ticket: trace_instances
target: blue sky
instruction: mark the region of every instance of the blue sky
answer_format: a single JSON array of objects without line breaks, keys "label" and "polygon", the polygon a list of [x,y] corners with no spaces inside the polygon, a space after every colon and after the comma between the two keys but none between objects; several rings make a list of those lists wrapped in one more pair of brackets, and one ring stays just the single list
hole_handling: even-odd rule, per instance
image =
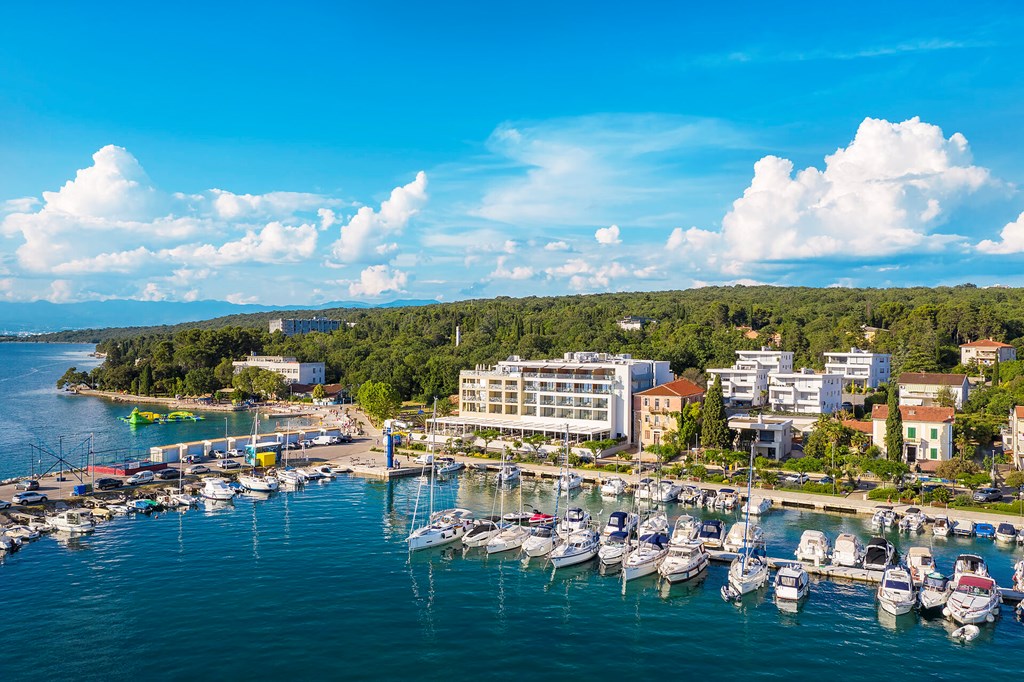
[{"label": "blue sky", "polygon": [[70,301],[101,298],[164,300],[216,299],[273,304],[428,299],[682,288],[711,284],[756,282],[807,285],[1023,284],[1024,72],[1019,46],[1024,12],[1017,4],[869,3],[786,12],[762,3],[713,8],[671,3],[627,7],[619,3],[526,3],[502,7],[476,3],[256,3],[211,4],[7,6],[0,15],[0,299]]}]

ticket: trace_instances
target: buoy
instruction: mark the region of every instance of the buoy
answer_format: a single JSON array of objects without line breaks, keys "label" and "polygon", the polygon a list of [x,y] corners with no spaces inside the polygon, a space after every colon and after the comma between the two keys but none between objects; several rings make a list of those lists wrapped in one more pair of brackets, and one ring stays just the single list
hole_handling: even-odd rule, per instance
[{"label": "buoy", "polygon": [[942,615],[948,617],[950,614],[950,612],[948,608],[944,607],[942,610]]},{"label": "buoy", "polygon": [[986,622],[991,623],[995,622],[995,616],[991,614],[990,614],[986,616]]}]

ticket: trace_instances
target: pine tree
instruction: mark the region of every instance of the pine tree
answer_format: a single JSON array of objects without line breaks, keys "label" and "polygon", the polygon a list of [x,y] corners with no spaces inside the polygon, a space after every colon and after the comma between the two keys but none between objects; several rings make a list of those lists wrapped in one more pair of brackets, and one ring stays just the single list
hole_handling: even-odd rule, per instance
[{"label": "pine tree", "polygon": [[888,415],[886,421],[886,431],[885,440],[888,459],[892,461],[902,461],[904,444],[902,416],[899,407],[898,386],[890,385],[888,395]]},{"label": "pine tree", "polygon": [[731,437],[727,421],[723,400],[721,382],[721,377],[716,375],[712,386],[706,393],[701,411],[702,419],[701,444],[707,448],[726,448],[731,446]]}]

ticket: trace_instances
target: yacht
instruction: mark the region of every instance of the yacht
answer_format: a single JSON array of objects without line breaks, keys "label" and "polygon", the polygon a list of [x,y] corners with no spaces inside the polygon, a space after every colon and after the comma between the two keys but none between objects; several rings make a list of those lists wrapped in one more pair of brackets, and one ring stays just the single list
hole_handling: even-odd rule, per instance
[{"label": "yacht", "polygon": [[432,514],[429,523],[413,531],[407,538],[410,552],[448,544],[461,540],[473,525],[473,514],[470,510],[457,508],[438,511]]},{"label": "yacht", "polygon": [[628,487],[628,485],[625,480],[620,477],[611,477],[605,480],[604,480],[600,488],[601,496],[616,497],[625,493]]},{"label": "yacht", "polygon": [[985,560],[981,556],[970,554],[962,554],[955,560],[954,567],[953,582],[956,583],[963,575],[972,575],[986,577],[990,577]]},{"label": "yacht", "polygon": [[703,493],[698,487],[691,485],[683,485],[677,497],[678,502],[686,504],[699,504],[703,497]]},{"label": "yacht", "polygon": [[556,478],[554,486],[555,492],[570,491],[578,489],[582,486],[583,479],[580,475],[570,472],[564,472]]},{"label": "yacht", "polygon": [[315,467],[315,470],[320,473],[323,478],[332,480],[336,478],[337,474],[334,468],[326,464]]},{"label": "yacht", "polygon": [[565,532],[569,533],[589,527],[591,520],[591,516],[589,512],[579,508],[569,508],[566,512],[562,525]]},{"label": "yacht", "polygon": [[828,563],[831,552],[831,544],[826,534],[821,531],[815,530],[805,530],[802,534],[797,548],[794,553],[798,561],[804,561],[818,565],[823,565]]},{"label": "yacht", "polygon": [[514,463],[504,462],[496,475],[496,483],[500,485],[505,484],[511,484],[520,480],[521,476],[521,468],[516,464]]},{"label": "yacht", "polygon": [[903,615],[910,612],[917,603],[917,595],[909,572],[901,567],[889,567],[884,570],[881,584],[878,589],[877,596],[880,605],[883,610],[895,616]]},{"label": "yacht", "polygon": [[975,528],[975,533],[976,537],[986,539],[993,539],[995,536],[995,527],[989,523],[976,523]]},{"label": "yacht", "polygon": [[638,536],[658,534],[663,534],[667,535],[669,532],[669,525],[667,515],[661,512],[657,512],[648,516],[638,524],[637,533]]},{"label": "yacht", "polygon": [[509,525],[504,522],[497,522],[491,519],[477,519],[472,526],[463,536],[462,541],[466,547],[478,547],[486,545],[489,540],[496,535],[503,529]]},{"label": "yacht", "polygon": [[652,574],[657,571],[659,565],[668,552],[669,537],[661,533],[653,533],[640,536],[635,547],[628,550],[622,561],[622,572],[624,582]]},{"label": "yacht", "polygon": [[930,549],[926,547],[916,547],[909,548],[907,553],[906,562],[906,566],[911,575],[915,586],[919,586],[923,584],[925,577],[935,571],[935,563]]},{"label": "yacht", "polygon": [[933,535],[939,537],[947,537],[950,533],[951,527],[947,516],[939,515],[933,519]]},{"label": "yacht", "polygon": [[561,541],[561,536],[556,532],[554,523],[549,523],[532,527],[530,536],[523,541],[522,549],[524,554],[528,557],[538,557],[547,556]]},{"label": "yacht", "polygon": [[296,470],[292,469],[283,469],[275,471],[274,476],[279,482],[279,484],[291,488],[295,488],[303,486],[305,482],[305,477]]},{"label": "yacht", "polygon": [[652,500],[654,495],[653,491],[657,484],[655,480],[648,477],[646,477],[639,480],[634,491],[634,500]]},{"label": "yacht", "polygon": [[46,517],[46,524],[55,530],[60,531],[74,535],[81,535],[94,532],[95,528],[95,523],[91,515],[87,510],[79,509],[68,510],[52,515]]},{"label": "yacht", "polygon": [[996,527],[995,536],[996,541],[1009,543],[1013,543],[1017,541],[1018,533],[1017,529],[1012,524],[1003,522]]},{"label": "yacht", "polygon": [[925,515],[919,508],[913,507],[908,507],[899,523],[899,530],[903,532],[912,533],[919,533],[923,532],[925,523],[927,519]]},{"label": "yacht", "polygon": [[933,572],[926,575],[920,587],[918,595],[919,607],[923,613],[944,607],[948,599],[950,592],[950,583],[948,579],[940,573]]},{"label": "yacht", "polygon": [[878,537],[873,537],[868,543],[865,548],[863,563],[863,568],[867,570],[874,570],[883,571],[893,563],[895,551],[893,546],[889,541],[884,538]]},{"label": "yacht", "polygon": [[772,507],[773,501],[769,498],[749,498],[744,504],[742,510],[745,513],[755,516],[759,516],[768,512]]},{"label": "yacht", "polygon": [[513,511],[503,514],[501,518],[506,522],[520,524],[527,524],[532,517],[533,513],[531,512],[525,512],[520,510],[518,511]]},{"label": "yacht", "polygon": [[238,481],[245,490],[259,492],[273,492],[278,490],[280,484],[277,478],[270,476],[260,476],[254,473],[250,474],[242,474],[238,476]]},{"label": "yacht", "polygon": [[862,566],[864,557],[864,548],[861,542],[857,536],[849,533],[843,533],[838,536],[834,544],[833,557],[833,561],[836,565],[850,567],[858,567]]},{"label": "yacht", "polygon": [[987,576],[966,574],[955,580],[942,614],[956,623],[963,625],[987,622],[993,622],[998,614],[1001,600],[1000,592],[993,579]]},{"label": "yacht", "polygon": [[755,546],[764,544],[764,534],[762,528],[758,525],[750,525],[743,522],[736,522],[729,530],[723,543],[723,549],[727,552],[739,552],[745,545]]},{"label": "yacht", "polygon": [[721,488],[715,496],[714,507],[729,510],[735,509],[738,504],[739,498],[735,490],[728,488]]},{"label": "yacht", "polygon": [[464,463],[458,461],[451,457],[442,457],[437,460],[437,473],[441,475],[449,475],[454,474],[465,468]]},{"label": "yacht", "polygon": [[488,554],[499,553],[521,548],[525,540],[532,535],[531,529],[525,526],[515,524],[505,527],[487,541],[485,547]]},{"label": "yacht", "polygon": [[670,540],[673,543],[680,543],[686,541],[691,541],[696,539],[699,528],[698,520],[692,516],[685,514],[678,517],[674,525]]},{"label": "yacht", "polygon": [[707,519],[702,522],[698,532],[697,539],[703,543],[708,549],[722,549],[726,531],[725,525],[723,521],[716,519]]},{"label": "yacht", "polygon": [[871,521],[871,527],[873,531],[878,532],[889,529],[895,524],[895,513],[890,505],[880,505],[875,507],[875,511],[872,516]]},{"label": "yacht", "polygon": [[682,486],[673,481],[667,480],[661,480],[652,491],[653,499],[658,502],[675,502]]},{"label": "yacht", "polygon": [[201,495],[204,499],[213,500],[229,500],[233,498],[235,494],[235,490],[229,486],[225,479],[217,477],[208,477],[203,480],[204,485],[201,491]]},{"label": "yacht", "polygon": [[582,563],[591,560],[597,555],[600,545],[600,539],[598,533],[591,529],[583,529],[569,535],[565,542],[554,548],[549,555],[551,562],[556,569]]},{"label": "yacht", "polygon": [[951,529],[954,536],[959,537],[973,537],[975,532],[975,525],[973,521],[966,519],[957,519],[953,521]]},{"label": "yacht", "polygon": [[637,527],[638,521],[637,514],[623,511],[615,511],[610,514],[607,522],[602,531],[602,538],[616,532],[624,532],[628,534]]},{"label": "yacht", "polygon": [[725,600],[730,601],[761,588],[768,582],[769,570],[764,548],[760,546],[755,548],[745,547],[743,552],[736,557],[730,565],[727,585],[722,587],[722,595]]},{"label": "yacht", "polygon": [[701,542],[694,540],[685,540],[678,542],[673,538],[669,545],[668,551],[658,568],[659,575],[670,583],[682,582],[690,580],[702,574],[708,567],[710,560],[710,555],[705,549]]},{"label": "yacht", "polygon": [[809,576],[802,564],[793,562],[780,566],[775,576],[774,585],[775,596],[777,600],[795,602],[800,600],[808,595],[810,587]]},{"label": "yacht", "polygon": [[700,489],[701,495],[699,503],[705,507],[709,508],[713,508],[717,499],[718,491],[711,489]]},{"label": "yacht", "polygon": [[629,548],[629,534],[622,531],[616,531],[601,537],[601,544],[598,553],[598,558],[601,566],[605,568],[620,565]]}]

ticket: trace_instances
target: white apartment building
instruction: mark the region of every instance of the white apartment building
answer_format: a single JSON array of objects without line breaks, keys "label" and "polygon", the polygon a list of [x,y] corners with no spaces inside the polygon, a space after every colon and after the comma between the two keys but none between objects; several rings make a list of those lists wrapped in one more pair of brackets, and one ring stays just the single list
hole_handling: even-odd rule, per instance
[{"label": "white apartment building", "polygon": [[[954,454],[953,439],[954,409],[950,407],[920,406],[910,406],[900,405],[900,411],[903,425],[904,447],[902,458],[907,463],[929,468],[928,462],[937,463],[951,458]],[[872,411],[872,442],[886,453],[886,421],[889,413],[887,405],[874,405]]]},{"label": "white apartment building", "polygon": [[232,365],[236,374],[248,367],[256,367],[272,371],[281,375],[288,384],[300,383],[305,384],[325,384],[325,363],[321,362],[306,363],[298,362],[295,357],[275,356],[258,356],[254,354],[241,361],[234,361]]},{"label": "white apartment building", "polygon": [[812,369],[802,368],[799,372],[781,373],[770,373],[768,385],[768,402],[772,410],[804,414],[830,414],[839,410],[842,402],[843,377],[839,374],[826,373],[822,374],[815,373]]},{"label": "white apartment building", "polygon": [[1003,362],[1016,360],[1016,350],[1014,346],[990,339],[984,339],[960,345],[961,359],[961,364],[968,365],[973,363],[980,365],[993,365],[996,361]]},{"label": "white apartment building", "polygon": [[332,332],[340,328],[341,322],[322,317],[315,317],[304,319],[289,319],[285,318],[273,319],[269,321],[269,332],[281,331],[285,336],[290,336],[315,332],[328,333]]},{"label": "white apartment building", "polygon": [[890,376],[891,358],[890,354],[875,353],[852,347],[848,353],[842,352],[825,352],[825,373],[842,375],[844,384],[853,384],[860,387],[874,388],[883,383],[888,383]]},{"label": "white apartment building", "polygon": [[968,398],[970,387],[967,376],[962,374],[922,373],[908,373],[900,374],[898,379],[899,399],[899,404],[909,406],[939,406],[943,395],[947,394],[952,397],[953,405],[956,409],[961,409]]},{"label": "white apartment building", "polygon": [[1010,411],[1009,428],[1009,433],[1004,435],[1004,450],[1008,450],[1012,452],[1014,466],[1018,469],[1024,469],[1024,406],[1016,406]]},{"label": "white apartment building", "polygon": [[728,420],[728,427],[737,433],[738,440],[736,446],[738,450],[748,453],[752,445],[755,450],[755,456],[764,456],[778,461],[792,452],[792,438],[793,422],[789,419],[774,417],[734,417]]},{"label": "white apartment building", "polygon": [[570,437],[583,440],[625,437],[632,440],[634,431],[632,408],[634,394],[667,382],[673,378],[667,361],[638,360],[626,355],[584,352],[566,353],[562,359],[524,360],[514,356],[491,367],[460,372],[459,416],[439,418],[434,422],[445,433],[465,433],[489,428],[520,437],[537,433],[562,436],[568,427]]},{"label": "white apartment building", "polygon": [[763,347],[759,350],[736,350],[737,359],[731,368],[710,368],[706,370],[710,377],[708,383],[709,388],[713,385],[715,376],[721,376],[723,398],[725,402],[737,406],[759,406],[764,403],[768,392],[769,375],[774,372],[781,373],[791,373],[793,369],[793,353]]}]

